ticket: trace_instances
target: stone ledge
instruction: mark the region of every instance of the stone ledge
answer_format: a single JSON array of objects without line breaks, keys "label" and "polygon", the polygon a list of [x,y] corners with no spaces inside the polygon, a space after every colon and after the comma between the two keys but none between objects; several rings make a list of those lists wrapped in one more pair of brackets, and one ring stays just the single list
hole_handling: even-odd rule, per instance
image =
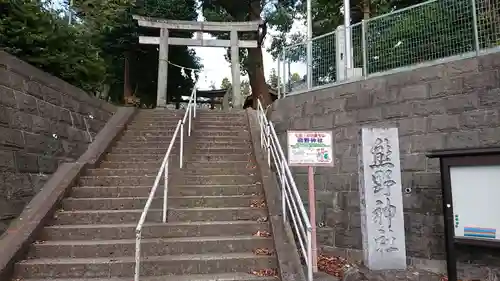
[{"label": "stone ledge", "polygon": [[0,238],[0,249],[2,249],[2,255],[0,255],[0,280],[7,280],[12,271],[14,265],[16,261],[24,256],[26,249],[34,240],[39,230],[44,226],[46,221],[51,218],[53,212],[58,205],[85,169],[93,167],[99,162],[135,114],[136,108],[119,108],[117,112],[112,116],[83,155],[74,163],[64,163],[59,166],[57,170],[43,187],[24,209],[20,216],[12,223],[4,234]]},{"label": "stone ledge", "polygon": [[283,218],[280,213],[281,203],[280,193],[277,187],[277,180],[275,176],[267,166],[267,162],[264,158],[264,154],[261,148],[259,126],[257,118],[257,112],[247,108],[247,113],[251,137],[258,170],[261,176],[269,214],[269,221],[271,226],[279,268],[281,280],[286,281],[307,281],[294,241],[289,223],[283,223]]}]

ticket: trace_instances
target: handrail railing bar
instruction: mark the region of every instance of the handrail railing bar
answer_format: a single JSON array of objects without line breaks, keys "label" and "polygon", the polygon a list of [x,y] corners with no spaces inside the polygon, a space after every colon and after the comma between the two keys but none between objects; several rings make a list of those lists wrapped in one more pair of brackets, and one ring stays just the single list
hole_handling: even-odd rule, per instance
[{"label": "handrail railing bar", "polygon": [[[282,165],[277,163],[277,158],[275,158],[277,154],[277,152],[273,150],[273,156],[273,160],[276,166],[281,168],[277,168],[278,177],[279,177],[281,185],[284,190],[284,194],[288,196],[289,192],[289,181],[287,177],[282,174]],[[301,217],[297,209],[297,202],[294,200],[290,200],[294,202],[291,205],[289,201],[287,205],[293,207],[294,214],[293,212],[291,215],[294,220],[298,220],[302,223],[298,224],[300,225],[300,234],[304,236],[306,231],[304,227],[303,226],[304,221],[307,221],[308,217]],[[275,144],[273,144],[273,148],[275,148]]]},{"label": "handrail railing bar", "polygon": [[190,136],[192,127],[191,124],[191,117],[196,118],[196,87],[199,81],[196,81],[193,87],[185,113],[182,119],[179,120],[159,170],[154,182],[151,190],[140,218],[135,230],[136,234],[135,253],[135,264],[134,281],[139,281],[140,275],[141,249],[142,229],[155,194],[162,176],[164,176],[164,184],[163,205],[162,220],[164,224],[167,220],[168,200],[168,183],[169,175],[168,177],[169,159],[170,155],[180,130],[180,140],[179,163],[181,169],[183,165],[184,131],[184,125],[186,122],[186,118],[189,118],[188,123],[188,136]]},{"label": "handrail railing bar", "polygon": [[[168,160],[174,143],[180,127],[181,127],[181,121],[179,120],[170,143],[159,170],[152,188],[149,195],[142,213],[136,228],[136,249],[135,258],[136,262],[135,267],[135,275],[134,280],[139,281],[140,269],[140,260],[142,233],[142,227],[145,221],[148,212],[159,184],[161,177],[167,166]],[[165,223],[166,218],[165,211],[167,194],[165,193],[167,188],[168,171],[164,173],[167,178],[165,181],[164,203],[163,218]]]},{"label": "handrail railing bar", "polygon": [[[293,226],[296,232],[296,233],[300,233],[302,235],[297,235],[298,240],[299,240],[300,249],[303,253],[305,257],[306,253],[306,250],[303,239],[304,240],[305,240],[303,237],[306,237],[306,234],[297,230],[299,229],[298,225],[302,225],[300,224],[297,225],[296,219],[292,219]],[[288,204],[290,204],[290,201],[292,201],[289,197],[290,195],[285,193],[285,199]],[[294,215],[291,211],[290,213],[291,217],[293,218],[294,216]],[[284,211],[285,213],[285,210]]]},{"label": "handrail railing bar", "polygon": [[180,132],[180,144],[179,161],[179,167],[182,168],[183,166],[183,155],[184,137],[184,123],[185,122],[181,121]]},{"label": "handrail railing bar", "polygon": [[295,243],[306,262],[307,268],[307,275],[308,281],[312,281],[313,276],[312,263],[313,265],[312,250],[312,229],[310,221],[299,192],[290,169],[288,165],[288,161],[284,154],[272,122],[268,120],[263,109],[262,103],[259,99],[257,105],[259,126],[261,135],[261,143],[262,149],[266,148],[267,160],[270,169],[274,164],[279,181],[282,199],[283,219],[287,220],[286,215],[289,214],[291,222],[291,226],[297,238]]},{"label": "handrail railing bar", "polygon": [[[301,217],[299,211],[298,213],[298,209],[297,205],[301,205],[296,202],[296,201],[291,198],[290,198],[291,204],[288,202],[291,207],[290,209],[292,210],[291,214],[293,218],[292,222],[293,221],[300,220],[298,221],[302,223],[299,223],[300,228],[298,232],[302,235],[305,236],[307,231],[306,230],[303,225],[303,223],[307,221],[304,217]],[[292,195],[287,193],[290,197],[292,197]]]},{"label": "handrail railing bar", "polygon": [[174,134],[170,143],[159,170],[154,182],[147,201],[145,205],[143,213],[142,213],[135,231],[140,231],[145,220],[154,196],[158,187],[162,174],[163,170],[164,170],[172,149],[176,135],[177,135],[180,125],[180,120],[174,132]]},{"label": "handrail railing bar", "polygon": [[[298,197],[299,198],[301,198],[297,188],[294,181],[291,181],[292,188],[294,195]],[[272,126],[272,122],[268,121],[271,125],[270,126],[271,130],[271,134],[273,138],[277,139],[276,133],[273,124]],[[308,218],[307,213],[305,210],[304,206],[301,204],[299,204],[300,211],[302,215]],[[285,171],[287,176],[291,178],[293,178],[293,177],[289,168],[288,165],[285,165]],[[283,152],[280,145],[279,147],[278,145],[278,150],[279,154],[282,159],[286,159]],[[312,228],[309,221],[306,224],[308,229]]]},{"label": "handrail railing bar", "polygon": [[[295,183],[294,181],[291,181],[292,189],[294,193],[294,194],[297,198],[301,198]],[[288,177],[293,178],[292,174],[288,166],[289,165],[285,165],[285,171]],[[271,124],[270,129],[271,127],[271,134],[274,138],[278,139],[273,125],[272,126],[272,122],[270,122]],[[307,213],[303,205],[301,203],[300,205],[301,213],[306,217],[308,217]],[[286,159],[283,152],[280,145],[279,147],[278,145],[278,151],[280,155],[283,159]],[[308,229],[312,229],[311,225],[309,221],[306,222]]]}]

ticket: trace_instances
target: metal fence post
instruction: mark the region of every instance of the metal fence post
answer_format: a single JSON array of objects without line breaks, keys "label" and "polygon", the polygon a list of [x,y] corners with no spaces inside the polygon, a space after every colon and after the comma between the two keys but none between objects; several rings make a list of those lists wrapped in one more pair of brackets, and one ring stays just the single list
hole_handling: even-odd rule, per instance
[{"label": "metal fence post", "polygon": [[368,75],[368,70],[367,51],[367,44],[366,40],[367,26],[367,22],[366,20],[362,20],[362,49],[363,69],[363,76],[366,78]]},{"label": "metal fence post", "polygon": [[306,58],[307,64],[307,87],[309,90],[312,89],[313,79],[312,74],[313,70],[312,65],[313,56],[312,47],[312,38],[309,38],[307,42],[306,48],[307,54],[307,60]]},{"label": "metal fence post", "polygon": [[473,22],[474,42],[475,50],[477,55],[479,54],[480,50],[479,34],[478,29],[478,24],[477,9],[477,5],[476,0],[471,0],[472,10]]},{"label": "metal fence post", "polygon": [[278,99],[281,99],[281,86],[280,79],[281,81],[280,74],[280,55],[278,55],[277,60],[277,91]]},{"label": "metal fence post", "polygon": [[284,47],[283,50],[283,81],[282,80],[283,88],[283,95],[285,98],[286,94],[286,62],[286,47]]}]

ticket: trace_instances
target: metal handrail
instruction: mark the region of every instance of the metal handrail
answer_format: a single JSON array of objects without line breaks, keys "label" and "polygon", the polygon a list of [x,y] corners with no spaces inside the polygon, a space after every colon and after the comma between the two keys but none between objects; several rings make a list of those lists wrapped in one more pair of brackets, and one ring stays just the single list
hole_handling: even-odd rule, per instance
[{"label": "metal handrail", "polygon": [[164,188],[163,199],[162,222],[166,224],[167,218],[167,210],[168,180],[169,160],[170,154],[178,134],[180,130],[180,141],[179,164],[180,168],[183,168],[184,130],[184,125],[188,120],[188,136],[191,136],[191,119],[196,117],[196,93],[197,95],[196,87],[199,81],[196,81],[189,99],[185,114],[178,122],[168,148],[156,177],[148,198],[136,228],[135,231],[136,235],[135,252],[135,266],[134,281],[139,281],[140,275],[141,253],[141,249],[142,229],[148,212],[161,179],[162,175],[164,176]]},{"label": "metal handrail", "polygon": [[272,122],[267,119],[266,114],[263,108],[260,100],[258,100],[258,108],[257,108],[260,131],[261,147],[266,150],[268,164],[271,169],[273,163],[276,168],[281,193],[282,209],[284,223],[290,215],[290,224],[295,235],[298,239],[298,249],[302,254],[306,263],[307,269],[307,281],[313,281],[313,275],[312,235],[312,228],[309,217],[307,213],[299,193],[292,174],[288,165],[288,162],[282,149]]}]

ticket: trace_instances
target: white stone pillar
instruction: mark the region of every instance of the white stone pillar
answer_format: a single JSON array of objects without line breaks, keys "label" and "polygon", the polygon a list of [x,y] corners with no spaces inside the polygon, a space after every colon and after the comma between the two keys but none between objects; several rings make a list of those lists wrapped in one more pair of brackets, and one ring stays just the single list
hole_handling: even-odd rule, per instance
[{"label": "white stone pillar", "polygon": [[158,75],[157,96],[157,107],[167,107],[167,90],[168,68],[168,44],[169,32],[167,28],[162,28],[160,32],[159,59]]},{"label": "white stone pillar", "polygon": [[370,270],[406,269],[405,231],[404,226],[402,192],[398,128],[362,128],[361,133],[359,176],[359,190],[361,202],[361,224],[363,241],[364,263]]},{"label": "white stone pillar", "polygon": [[241,88],[240,77],[240,69],[239,54],[238,39],[238,35],[237,30],[230,30],[231,54],[231,67],[232,75],[233,99],[232,97],[233,108],[240,109],[242,106]]}]

